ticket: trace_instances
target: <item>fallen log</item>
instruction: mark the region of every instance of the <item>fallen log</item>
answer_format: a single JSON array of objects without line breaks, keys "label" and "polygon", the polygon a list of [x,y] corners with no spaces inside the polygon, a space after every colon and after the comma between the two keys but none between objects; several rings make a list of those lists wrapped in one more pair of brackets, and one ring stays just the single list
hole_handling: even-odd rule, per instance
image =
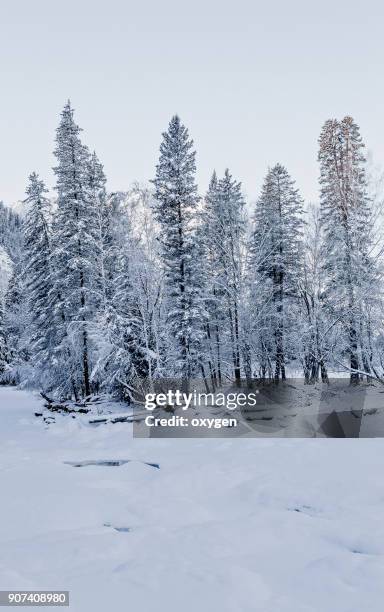
[{"label": "fallen log", "polygon": [[90,408],[84,408],[86,407],[80,408],[81,407],[75,408],[72,406],[62,403],[57,402],[57,401],[50,398],[42,392],[39,393],[46,401],[45,407],[52,412],[76,413],[87,414],[90,410]]},{"label": "fallen log", "polygon": [[136,413],[128,415],[115,415],[96,417],[89,420],[89,424],[102,424],[113,423],[111,424],[127,422],[128,423],[139,422],[143,421],[147,413]]}]

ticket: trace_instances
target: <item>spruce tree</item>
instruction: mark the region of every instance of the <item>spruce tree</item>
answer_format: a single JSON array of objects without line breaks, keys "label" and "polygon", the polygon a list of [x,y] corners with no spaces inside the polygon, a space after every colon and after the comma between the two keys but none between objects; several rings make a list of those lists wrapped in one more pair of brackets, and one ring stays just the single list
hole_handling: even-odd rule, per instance
[{"label": "spruce tree", "polygon": [[241,191],[241,184],[235,180],[226,168],[224,176],[218,183],[219,197],[219,204],[221,211],[221,223],[222,239],[218,243],[220,257],[225,283],[225,290],[230,328],[233,364],[235,380],[239,383],[241,376],[240,356],[241,352],[241,337],[240,308],[242,293],[242,241],[245,230],[244,207],[245,203]]},{"label": "spruce tree", "polygon": [[106,179],[103,167],[94,151],[87,162],[86,171],[86,192],[90,207],[94,208],[97,234],[96,242],[98,250],[98,268],[99,280],[98,293],[97,298],[100,308],[105,308],[109,293],[109,285],[112,276],[112,272],[109,268],[109,252],[112,247],[111,228],[111,205],[106,190]]},{"label": "spruce tree", "polygon": [[[286,169],[280,164],[276,164],[267,174],[254,214],[254,229],[250,247],[249,268],[254,298],[257,305],[257,320],[254,325],[259,329],[260,347],[259,360],[261,360],[263,373],[269,371],[276,381],[286,379],[286,364],[289,359],[297,357],[297,348],[294,344],[299,294],[299,282],[302,274],[303,264],[302,238],[303,230],[303,201]],[[275,366],[272,374],[272,362]]]},{"label": "spruce tree", "polygon": [[215,344],[217,356],[216,360],[219,379],[221,378],[221,362],[223,357],[226,362],[231,362],[235,380],[239,383],[241,376],[241,358],[242,348],[241,317],[243,262],[243,253],[245,230],[244,201],[241,191],[241,184],[234,179],[227,168],[222,179],[217,180],[216,173],[213,174],[205,200],[205,205],[202,217],[204,226],[205,262],[207,274],[207,284],[210,289],[207,299],[209,311],[209,336],[211,343]]},{"label": "spruce tree", "polygon": [[187,128],[182,123],[177,115],[171,119],[167,132],[163,133],[163,140],[160,147],[160,156],[153,182],[155,186],[155,196],[154,211],[160,226],[162,251],[161,255],[165,273],[165,288],[167,303],[167,328],[170,340],[175,339],[174,352],[175,375],[180,377],[186,385],[193,374],[195,376],[202,364],[202,346],[205,334],[204,329],[206,317],[201,288],[201,272],[198,246],[196,242],[197,208],[199,200],[195,178],[196,166],[192,140],[190,140]]},{"label": "spruce tree", "polygon": [[48,370],[50,365],[53,319],[49,299],[52,279],[51,270],[51,257],[50,230],[49,226],[51,211],[50,202],[46,195],[47,189],[36,173],[32,173],[29,178],[25,203],[29,205],[23,225],[24,241],[24,272],[26,297],[29,315],[28,325],[29,329],[28,338],[28,346],[31,359],[37,378],[41,377],[44,371]]},{"label": "spruce tree", "polygon": [[205,302],[208,314],[208,318],[206,326],[208,346],[210,375],[213,387],[221,385],[224,373],[224,365],[226,345],[226,311],[224,303],[224,288],[221,268],[218,261],[218,244],[221,239],[219,216],[220,211],[218,179],[214,170],[205,198],[204,207],[202,214],[202,243],[204,258],[205,287],[206,289]]},{"label": "spruce tree", "polygon": [[[88,150],[80,140],[80,129],[73,119],[73,110],[68,102],[64,108],[59,126],[57,130],[55,155],[58,163],[54,170],[57,178],[57,208],[53,228],[53,288],[51,292],[57,323],[56,354],[62,364],[63,372],[61,387],[65,393],[87,396],[91,393],[92,349],[90,340],[89,327],[94,317],[97,303],[95,295],[99,279],[98,266],[99,256],[97,217],[96,207],[88,182],[88,175],[90,156]],[[70,381],[70,386],[66,385],[65,381]]]}]

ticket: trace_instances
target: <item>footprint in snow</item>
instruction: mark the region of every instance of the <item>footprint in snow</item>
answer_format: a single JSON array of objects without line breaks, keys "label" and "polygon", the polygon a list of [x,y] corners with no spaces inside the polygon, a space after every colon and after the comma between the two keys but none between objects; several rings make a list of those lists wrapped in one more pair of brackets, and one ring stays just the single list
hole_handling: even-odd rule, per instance
[{"label": "footprint in snow", "polygon": [[[74,467],[78,467],[95,466],[93,465],[100,466],[117,467],[128,463],[134,460],[113,459],[111,460],[87,460],[74,462],[70,461],[64,461],[64,464],[70,465]],[[160,469],[160,465],[156,463],[145,462],[140,460],[139,462],[154,468]]]},{"label": "footprint in snow", "polygon": [[103,525],[106,527],[110,527],[116,531],[121,532],[125,532],[127,533],[132,531],[132,529],[131,527],[121,526],[117,526],[113,525],[110,523],[104,523]]}]

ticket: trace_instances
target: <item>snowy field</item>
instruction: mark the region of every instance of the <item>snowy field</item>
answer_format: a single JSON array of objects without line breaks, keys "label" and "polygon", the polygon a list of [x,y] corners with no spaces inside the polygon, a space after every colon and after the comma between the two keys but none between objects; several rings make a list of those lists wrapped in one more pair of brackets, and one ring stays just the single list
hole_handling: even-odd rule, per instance
[{"label": "snowy field", "polygon": [[[33,412],[42,406],[39,397],[12,388],[0,388],[0,517],[0,589],[70,590],[70,612],[194,612],[198,610],[214,612],[382,612],[384,597],[384,439],[223,439],[132,439],[131,425],[124,423],[92,428],[80,419],[62,418],[48,428]],[[129,460],[125,464],[73,466],[66,462]]]}]

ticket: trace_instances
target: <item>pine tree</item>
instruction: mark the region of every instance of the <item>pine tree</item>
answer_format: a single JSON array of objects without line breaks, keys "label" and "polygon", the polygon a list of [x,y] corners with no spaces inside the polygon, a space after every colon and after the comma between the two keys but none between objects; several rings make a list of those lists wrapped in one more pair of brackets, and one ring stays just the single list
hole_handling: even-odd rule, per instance
[{"label": "pine tree", "polygon": [[343,341],[340,354],[347,353],[349,357],[350,377],[351,383],[358,383],[360,363],[364,367],[369,367],[364,347],[359,360],[359,344],[362,345],[362,312],[364,301],[368,296],[375,274],[369,255],[371,239],[371,216],[365,176],[365,158],[362,151],[364,147],[358,127],[350,116],[340,120],[329,120],[324,124],[319,141],[320,147],[319,151],[321,196],[321,220],[324,234],[323,255],[324,263],[323,267],[326,305],[330,316],[342,324],[340,329]]},{"label": "pine tree", "polygon": [[205,313],[201,287],[201,271],[196,236],[198,195],[195,180],[195,153],[193,149],[193,141],[189,139],[188,130],[182,125],[178,116],[174,116],[171,120],[160,147],[160,158],[156,170],[156,176],[153,182],[155,186],[155,198],[154,211],[161,230],[162,260],[165,271],[165,288],[167,300],[167,327],[170,339],[176,339],[174,350],[175,375],[180,376],[186,385],[193,374],[195,376],[202,364],[202,344],[204,340]]},{"label": "pine tree", "polygon": [[[241,184],[233,179],[227,168],[221,181],[213,174],[205,200],[205,207],[203,212],[205,255],[205,259],[208,285],[210,289],[207,298],[209,313],[208,335],[212,343],[216,345],[216,360],[215,375],[217,370],[219,379],[221,379],[222,358],[232,363],[234,378],[238,384],[241,377],[241,356],[242,348],[241,325],[242,282],[243,268],[243,241],[245,233],[244,201],[241,191]],[[228,338],[224,337],[227,333],[223,330],[228,330]],[[211,353],[215,354],[212,346]],[[221,330],[219,335],[219,326]]]},{"label": "pine tree", "polygon": [[235,379],[239,384],[241,376],[240,356],[241,352],[240,323],[240,310],[242,287],[242,240],[245,230],[245,222],[243,214],[244,200],[241,191],[241,184],[233,179],[227,168],[224,175],[218,184],[221,213],[221,224],[222,238],[218,245],[225,282],[225,289],[230,327],[232,355]]},{"label": "pine tree", "polygon": [[[297,313],[299,294],[299,283],[302,273],[303,256],[302,247],[303,219],[302,220],[303,202],[293,181],[284,167],[278,163],[267,174],[254,215],[254,229],[250,246],[249,271],[257,314],[255,325],[258,329],[260,344],[259,360],[261,361],[263,375],[268,371],[276,381],[286,378],[286,364],[289,359],[297,357],[297,347],[293,346],[294,331],[297,327]],[[274,371],[272,375],[272,362],[274,362]]]},{"label": "pine tree", "polygon": [[88,174],[90,159],[89,152],[80,139],[80,129],[73,119],[73,110],[68,102],[64,108],[57,132],[55,153],[58,163],[55,169],[58,196],[57,209],[53,227],[53,288],[51,293],[57,324],[56,353],[62,368],[61,388],[63,393],[88,396],[91,392],[92,349],[90,340],[89,327],[94,317],[97,303],[96,292],[99,279],[98,265],[99,257],[97,214],[96,206],[88,182]]},{"label": "pine tree", "polygon": [[202,238],[201,242],[203,250],[206,295],[205,302],[208,314],[206,329],[208,344],[208,360],[211,379],[213,387],[221,385],[224,373],[225,345],[226,315],[224,303],[224,293],[222,273],[218,263],[218,250],[217,245],[221,238],[219,215],[220,210],[219,201],[219,191],[217,175],[214,170],[205,199],[204,208],[202,212]]},{"label": "pine tree", "polygon": [[51,214],[50,202],[46,196],[47,189],[36,173],[32,173],[29,178],[26,202],[29,206],[23,225],[24,239],[24,272],[27,307],[29,312],[28,331],[28,347],[33,366],[38,378],[42,376],[43,372],[49,369],[50,362],[53,319],[48,298],[51,290],[51,252],[49,223]]},{"label": "pine tree", "polygon": [[98,299],[100,307],[104,308],[110,293],[109,286],[112,276],[109,257],[112,246],[111,227],[111,206],[106,190],[106,179],[103,167],[94,151],[88,161],[86,169],[86,192],[90,207],[95,209],[96,220],[97,238],[96,242],[98,250],[98,270],[99,274]]}]

